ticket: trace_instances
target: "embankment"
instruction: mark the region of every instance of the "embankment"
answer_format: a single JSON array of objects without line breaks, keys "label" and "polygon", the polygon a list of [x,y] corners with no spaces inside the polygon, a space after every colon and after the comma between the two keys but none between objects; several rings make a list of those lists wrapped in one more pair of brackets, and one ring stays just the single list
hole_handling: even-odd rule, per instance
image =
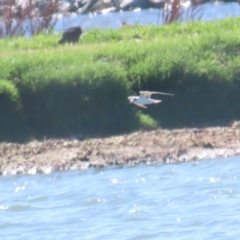
[{"label": "embankment", "polygon": [[[85,33],[78,44],[61,46],[57,44],[60,35],[40,35],[27,39],[21,37],[17,38],[0,39],[0,137],[2,141],[14,141],[32,138],[51,137],[64,137],[72,135],[93,134],[107,135],[124,133],[145,128],[149,129],[159,127],[167,128],[227,124],[240,118],[240,19],[226,19],[221,21],[178,23],[161,26],[129,26],[116,30],[100,30],[96,29]],[[136,107],[128,103],[127,95],[138,94],[139,90],[149,90],[170,92],[175,94],[174,98],[162,97],[162,103],[156,106],[151,106],[146,110],[140,110]]]}]

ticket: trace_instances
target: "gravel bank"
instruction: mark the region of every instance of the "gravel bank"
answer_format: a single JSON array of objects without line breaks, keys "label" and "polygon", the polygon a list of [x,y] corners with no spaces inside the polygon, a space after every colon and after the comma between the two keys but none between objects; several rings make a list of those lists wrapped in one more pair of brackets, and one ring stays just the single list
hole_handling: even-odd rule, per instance
[{"label": "gravel bank", "polygon": [[141,131],[129,134],[105,138],[90,138],[82,140],[73,139],[50,139],[42,141],[32,141],[24,144],[10,143],[0,143],[0,174],[4,175],[23,174],[49,173],[59,171],[86,169],[90,167],[104,167],[112,165],[131,165],[143,163],[169,163],[194,160],[200,159],[225,157],[237,155],[240,155],[240,124],[236,122],[231,126],[227,127],[195,128],[188,128],[172,130],[166,130],[160,129],[152,131]]}]

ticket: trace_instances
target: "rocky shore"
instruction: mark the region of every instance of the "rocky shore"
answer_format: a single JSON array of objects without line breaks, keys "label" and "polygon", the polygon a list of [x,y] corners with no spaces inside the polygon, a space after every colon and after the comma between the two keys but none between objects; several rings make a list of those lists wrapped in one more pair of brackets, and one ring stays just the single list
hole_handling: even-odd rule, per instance
[{"label": "rocky shore", "polygon": [[[123,11],[131,11],[136,9],[140,9],[157,8],[157,9],[164,8],[168,9],[174,1],[172,0],[42,0],[14,0],[10,1],[4,0],[0,2],[0,16],[4,14],[6,11],[10,11],[14,16],[18,18],[23,14],[26,15],[26,14],[35,15],[39,13],[43,16],[54,13],[66,15],[70,13],[82,14],[93,13],[103,13]],[[202,4],[206,2],[210,2],[210,0],[179,0],[182,7],[195,6]],[[239,2],[239,0],[223,0],[223,2],[227,2],[234,1]]]},{"label": "rocky shore", "polygon": [[207,159],[240,155],[240,123],[235,121],[231,126],[225,127],[193,128],[189,128],[170,130],[159,129],[152,131],[139,131],[131,134],[102,138],[87,138],[80,140],[76,138],[66,139],[49,139],[42,141],[31,141],[25,144],[9,143],[0,143],[0,175],[29,174],[43,173],[46,174],[57,171],[77,170],[95,167],[99,168],[114,165],[132,165],[144,163],[150,164],[159,163],[170,163],[194,160]]},{"label": "rocky shore", "polygon": [[43,0],[45,1],[39,0],[16,0],[10,1],[4,0],[0,2],[0,16],[4,14],[6,11],[10,11],[16,18],[20,17],[22,14],[27,15],[25,14],[35,15],[41,13],[40,15],[45,16],[49,13],[54,13],[66,15],[70,13],[82,14],[93,13],[102,13],[122,11],[130,11],[138,8],[142,9],[151,8],[163,8],[167,1],[163,0]]}]

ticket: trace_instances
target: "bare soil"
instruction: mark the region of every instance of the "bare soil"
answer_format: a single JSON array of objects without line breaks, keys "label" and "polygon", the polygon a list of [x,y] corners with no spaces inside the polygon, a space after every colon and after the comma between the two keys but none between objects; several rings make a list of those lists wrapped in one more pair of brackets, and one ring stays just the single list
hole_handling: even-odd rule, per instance
[{"label": "bare soil", "polygon": [[232,156],[240,155],[240,122],[234,122],[231,126],[227,127],[191,128],[168,130],[159,129],[152,131],[139,131],[134,133],[104,138],[87,138],[80,140],[75,138],[63,139],[49,139],[42,141],[31,141],[25,144],[9,143],[0,143],[0,174],[4,175],[15,174],[24,174],[49,173],[59,171],[86,169],[90,167],[106,167],[112,165],[131,165],[143,163],[153,164],[156,163],[170,163],[203,159],[208,159]]}]

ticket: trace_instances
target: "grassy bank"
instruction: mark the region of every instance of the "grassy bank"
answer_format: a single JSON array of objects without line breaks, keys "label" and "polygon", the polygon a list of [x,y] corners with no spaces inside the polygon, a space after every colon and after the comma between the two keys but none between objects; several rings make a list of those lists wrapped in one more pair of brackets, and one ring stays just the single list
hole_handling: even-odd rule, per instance
[{"label": "grassy bank", "polygon": [[[158,125],[165,127],[175,127],[196,126],[200,124],[213,124],[226,123],[240,118],[240,23],[239,19],[227,19],[222,21],[204,22],[176,23],[164,26],[141,26],[125,27],[118,30],[93,30],[85,33],[79,43],[73,46],[69,45],[58,46],[59,35],[38,35],[30,39],[16,38],[0,39],[0,111],[1,139],[5,140],[10,136],[62,136],[71,134],[90,133],[110,134],[129,131],[144,127],[154,127]],[[162,97],[163,103],[157,106],[151,106],[146,110],[140,110],[128,103],[127,96],[140,90],[165,91],[175,93],[175,98]]]}]

